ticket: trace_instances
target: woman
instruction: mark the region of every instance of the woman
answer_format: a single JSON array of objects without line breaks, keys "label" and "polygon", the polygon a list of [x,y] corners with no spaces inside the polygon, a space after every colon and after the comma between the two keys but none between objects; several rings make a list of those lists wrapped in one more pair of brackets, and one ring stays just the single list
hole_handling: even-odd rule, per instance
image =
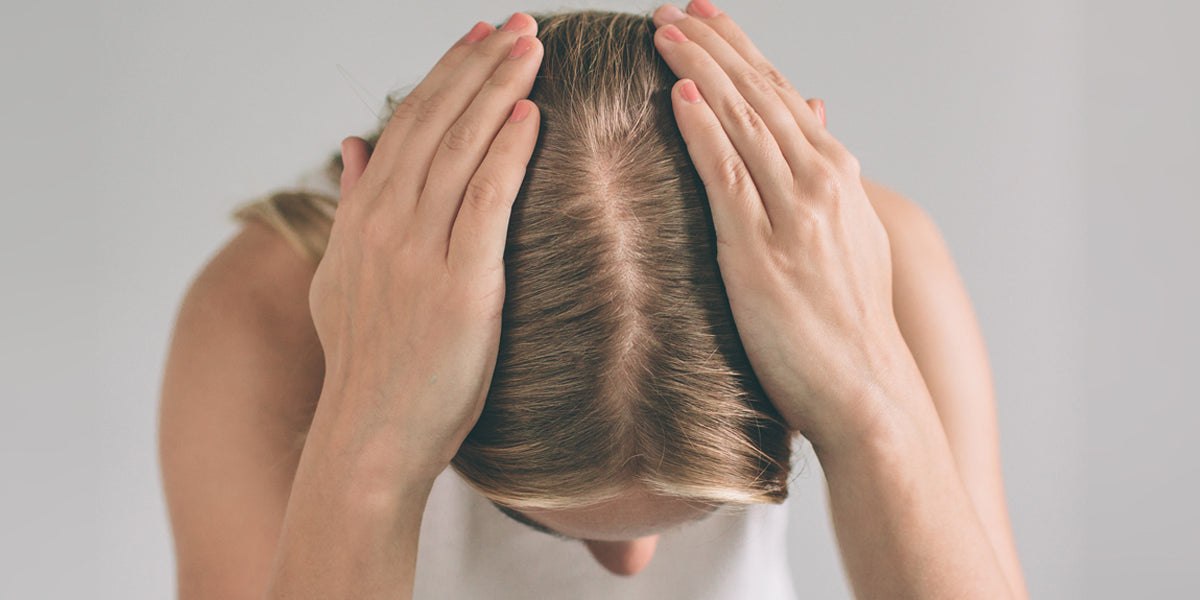
[{"label": "woman", "polygon": [[[343,141],[336,202],[301,194],[243,208],[248,227],[198,277],[181,310],[163,389],[161,453],[178,557],[180,597],[408,597],[564,597],[791,598],[778,519],[786,488],[795,433],[809,440],[828,477],[834,523],[851,583],[859,597],[1025,597],[1004,507],[986,362],[970,309],[934,228],[911,203],[859,177],[857,161],[823,128],[823,105],[803,99],[773,70],[726,15],[698,0],[683,13],[667,5],[648,19],[593,11],[535,18],[517,12],[500,31],[480,22],[395,109],[382,133]],[[490,505],[531,527],[581,541],[603,567],[627,580],[573,568],[566,542],[506,534]],[[291,250],[250,216],[261,216],[320,263],[305,271]],[[659,536],[664,556],[674,567],[654,570]]]}]

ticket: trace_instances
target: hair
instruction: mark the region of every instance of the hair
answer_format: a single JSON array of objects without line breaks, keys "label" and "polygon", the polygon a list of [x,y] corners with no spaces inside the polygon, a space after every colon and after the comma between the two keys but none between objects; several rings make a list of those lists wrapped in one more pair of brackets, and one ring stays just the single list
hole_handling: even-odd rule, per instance
[{"label": "hair", "polygon": [[[529,96],[541,113],[539,138],[512,209],[504,257],[506,286],[497,364],[481,416],[449,464],[467,483],[495,503],[514,508],[574,509],[617,497],[634,486],[687,501],[741,505],[782,502],[787,498],[793,436],[756,379],[739,339],[716,259],[716,236],[703,184],[692,163],[674,117],[669,93],[677,78],[654,47],[654,24],[648,15],[590,10],[534,14],[545,53]],[[323,255],[336,201],[307,192],[285,191],[236,210],[238,218],[257,216],[277,225],[287,224],[291,242],[317,260]],[[336,186],[343,167],[340,153],[332,156],[323,173]],[[389,117],[403,97],[388,96]],[[382,124],[366,141],[373,148],[383,130]]]}]

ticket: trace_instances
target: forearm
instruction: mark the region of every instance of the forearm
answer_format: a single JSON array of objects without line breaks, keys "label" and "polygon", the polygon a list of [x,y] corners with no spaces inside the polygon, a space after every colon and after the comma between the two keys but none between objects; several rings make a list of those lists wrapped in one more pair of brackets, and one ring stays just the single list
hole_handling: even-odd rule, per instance
[{"label": "forearm", "polygon": [[288,503],[265,598],[269,600],[319,598],[406,599],[412,596],[420,526],[433,481],[423,475],[403,475],[401,470],[388,471],[385,478],[380,467],[385,461],[398,463],[403,457],[385,457],[348,431],[339,431],[317,416],[307,439]]},{"label": "forearm", "polygon": [[898,409],[872,427],[868,435],[814,449],[826,475],[833,523],[845,567],[857,598],[986,599],[1012,598],[1011,591],[968,495],[958,475],[948,443],[925,385],[912,377],[915,367],[880,393],[889,397],[879,399]]}]

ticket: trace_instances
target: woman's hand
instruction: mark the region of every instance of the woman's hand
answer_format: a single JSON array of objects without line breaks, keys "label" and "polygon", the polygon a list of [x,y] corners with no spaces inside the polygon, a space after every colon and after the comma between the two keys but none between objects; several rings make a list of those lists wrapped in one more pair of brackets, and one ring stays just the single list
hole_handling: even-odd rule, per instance
[{"label": "woman's hand", "polygon": [[672,20],[669,6],[655,11],[656,45],[680,80],[672,91],[674,113],[710,201],[718,242],[718,261],[740,337],[763,389],[791,427],[810,439],[827,481],[833,525],[851,586],[857,598],[1014,598],[961,478],[930,397],[893,313],[890,241],[863,188],[858,161],[820,124],[812,108],[762,56],[730,19],[703,0],[693,0],[686,17]]},{"label": "woman's hand", "polygon": [[336,433],[340,451],[376,458],[385,478],[393,476],[388,463],[403,463],[404,474],[434,478],[449,462],[480,415],[495,366],[505,288],[503,256],[510,214],[536,141],[540,115],[535,105],[525,98],[531,90],[543,53],[534,18],[517,12],[500,31],[482,21],[450,49],[394,111],[368,161],[366,142],[354,136],[343,141],[342,194],[325,254],[316,271],[308,297],[315,327],[325,353],[325,384],[313,423]]},{"label": "woman's hand", "polygon": [[823,117],[767,61],[732,20],[706,3],[692,2],[686,15],[670,4],[655,11],[656,47],[680,79],[671,93],[677,122],[708,195],[718,240],[718,261],[740,338],[765,392],[793,430],[801,432],[816,446],[843,434],[860,433],[874,424],[885,407],[874,393],[907,351],[892,308],[891,260],[887,233],[869,201],[861,181],[859,163],[823,126]]}]

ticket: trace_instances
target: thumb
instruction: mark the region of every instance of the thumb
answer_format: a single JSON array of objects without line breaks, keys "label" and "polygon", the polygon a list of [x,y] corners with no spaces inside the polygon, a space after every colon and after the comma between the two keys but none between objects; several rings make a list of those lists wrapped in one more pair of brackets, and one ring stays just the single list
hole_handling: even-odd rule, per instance
[{"label": "thumb", "polygon": [[340,180],[341,196],[345,197],[354,186],[365,170],[370,154],[370,148],[366,141],[356,136],[351,136],[342,140],[341,144],[342,152],[343,169]]}]

